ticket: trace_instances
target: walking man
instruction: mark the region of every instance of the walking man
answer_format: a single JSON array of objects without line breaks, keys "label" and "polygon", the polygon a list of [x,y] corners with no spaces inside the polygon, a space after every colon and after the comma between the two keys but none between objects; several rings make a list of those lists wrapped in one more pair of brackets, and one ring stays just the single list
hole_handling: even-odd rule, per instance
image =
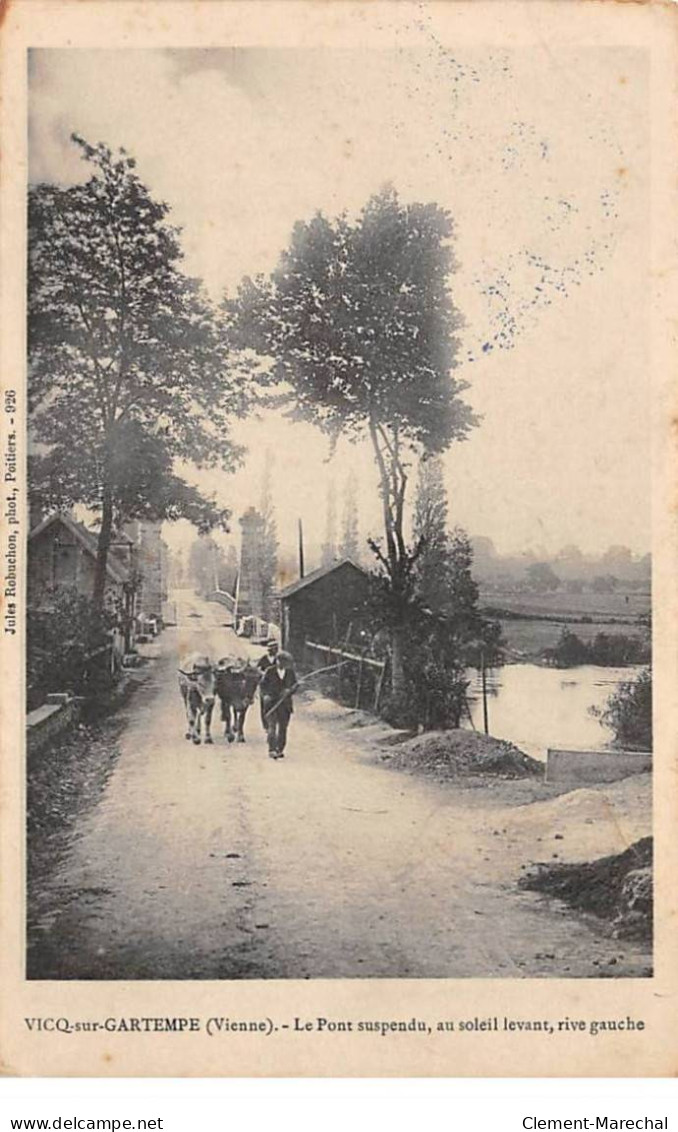
[{"label": "walking man", "polygon": [[276,759],[284,757],[288,727],[293,708],[292,695],[297,685],[297,679],[292,663],[291,654],[281,651],[276,654],[274,663],[266,667],[260,686],[260,693],[262,708],[262,715],[266,723],[269,757]]},{"label": "walking man", "polygon": [[[276,657],[279,651],[279,644],[275,638],[271,638],[266,642],[267,651],[257,662],[257,667],[263,676],[267,669],[275,664]],[[260,708],[261,720],[264,731],[268,731],[267,722],[264,716],[264,710],[263,697],[260,690]]]}]

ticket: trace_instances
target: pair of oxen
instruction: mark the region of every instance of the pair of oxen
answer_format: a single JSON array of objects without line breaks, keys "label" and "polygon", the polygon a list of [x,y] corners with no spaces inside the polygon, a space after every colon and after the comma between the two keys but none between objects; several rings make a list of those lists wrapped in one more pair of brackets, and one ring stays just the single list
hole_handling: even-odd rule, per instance
[{"label": "pair of oxen", "polygon": [[230,743],[234,741],[245,742],[244,725],[247,711],[252,702],[262,674],[255,664],[240,658],[226,656],[213,665],[209,657],[195,653],[183,659],[179,671],[179,686],[184,704],[187,720],[186,738],[197,745],[201,743],[203,731],[205,744],[212,744],[211,725],[216,698],[220,701],[225,738]]}]

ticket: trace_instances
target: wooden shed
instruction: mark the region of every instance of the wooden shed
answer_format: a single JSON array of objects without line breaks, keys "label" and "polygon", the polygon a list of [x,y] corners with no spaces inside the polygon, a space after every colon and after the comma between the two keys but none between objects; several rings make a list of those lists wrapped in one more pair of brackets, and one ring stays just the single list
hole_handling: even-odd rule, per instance
[{"label": "wooden shed", "polygon": [[357,632],[366,615],[364,607],[370,589],[370,575],[350,559],[346,559],[321,567],[283,589],[280,594],[283,648],[291,652],[293,656],[301,658],[306,640],[327,645],[338,645],[346,639],[349,629]]}]

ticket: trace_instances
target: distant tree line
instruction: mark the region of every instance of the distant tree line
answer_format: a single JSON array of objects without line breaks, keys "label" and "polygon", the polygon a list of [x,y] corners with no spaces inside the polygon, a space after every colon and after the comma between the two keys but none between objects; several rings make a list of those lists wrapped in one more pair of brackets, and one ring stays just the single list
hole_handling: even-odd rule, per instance
[{"label": "distant tree line", "polygon": [[575,633],[564,628],[556,645],[552,648],[544,650],[543,657],[548,663],[565,668],[588,664],[614,667],[649,664],[651,657],[651,645],[647,636],[634,636],[623,634],[598,633],[591,642],[584,641]]},{"label": "distant tree line", "polygon": [[359,530],[358,505],[357,499],[358,485],[354,471],[350,469],[343,485],[338,532],[337,495],[336,486],[333,479],[329,481],[326,498],[325,525],[325,538],[320,550],[320,564],[326,566],[343,559],[349,558],[358,565],[361,561]]},{"label": "distant tree line", "polygon": [[472,541],[476,566],[476,576],[486,592],[498,591],[527,592],[547,595],[558,591],[575,594],[587,591],[599,594],[609,594],[621,591],[648,591],[651,580],[651,555],[634,555],[628,547],[618,545],[609,547],[602,555],[586,555],[575,545],[566,546],[554,556],[538,556],[531,552],[518,555],[502,555],[497,552],[491,539],[476,536]]}]

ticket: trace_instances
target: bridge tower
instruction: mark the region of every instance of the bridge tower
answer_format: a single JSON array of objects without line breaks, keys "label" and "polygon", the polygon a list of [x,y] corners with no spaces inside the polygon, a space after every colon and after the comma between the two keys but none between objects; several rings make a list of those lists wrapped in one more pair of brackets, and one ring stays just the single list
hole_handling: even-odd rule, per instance
[{"label": "bridge tower", "polygon": [[251,506],[240,518],[241,540],[240,561],[234,614],[236,623],[242,618],[248,616],[262,617],[261,566],[262,540],[264,521],[262,516]]}]

